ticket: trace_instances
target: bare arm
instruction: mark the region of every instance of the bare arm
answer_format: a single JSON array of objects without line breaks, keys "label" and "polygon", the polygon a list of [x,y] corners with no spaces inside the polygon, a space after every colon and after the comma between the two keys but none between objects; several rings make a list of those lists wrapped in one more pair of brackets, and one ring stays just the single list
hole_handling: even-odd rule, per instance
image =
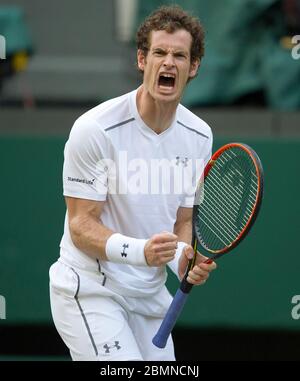
[{"label": "bare arm", "polygon": [[102,224],[100,218],[105,202],[80,199],[69,197],[65,197],[68,211],[69,225],[71,237],[75,246],[85,253],[93,258],[97,259],[107,260],[105,252],[106,243],[108,239],[114,232]]},{"label": "bare arm", "polygon": [[[71,237],[75,246],[91,257],[97,259],[108,260],[106,253],[106,244],[111,235],[116,233],[108,228],[102,223],[100,218],[105,202],[95,201],[66,197],[66,202],[68,211],[69,225]],[[165,232],[154,235],[147,241],[144,250],[144,255],[149,266],[160,266],[165,264],[174,258],[177,241],[177,236],[171,233]]]},{"label": "bare arm", "polygon": [[188,208],[180,207],[178,210],[177,214],[177,218],[176,222],[174,226],[174,234],[178,236],[178,241],[186,242],[189,246],[191,244],[192,234],[192,208]]}]

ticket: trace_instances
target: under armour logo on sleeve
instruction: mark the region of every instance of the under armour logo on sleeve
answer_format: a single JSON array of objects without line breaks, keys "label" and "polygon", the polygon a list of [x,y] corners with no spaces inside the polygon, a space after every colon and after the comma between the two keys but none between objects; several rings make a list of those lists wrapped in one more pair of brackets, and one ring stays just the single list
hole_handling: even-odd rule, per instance
[{"label": "under armour logo on sleeve", "polygon": [[114,343],[116,344],[110,346],[107,344],[103,345],[104,350],[105,348],[105,353],[110,353],[110,350],[114,348],[116,348],[116,350],[122,349],[121,348],[120,344],[119,346],[119,341],[115,341]]},{"label": "under armour logo on sleeve", "polygon": [[123,257],[127,257],[127,253],[125,251],[128,247],[129,249],[129,244],[123,244],[123,251],[121,253],[122,258]]}]

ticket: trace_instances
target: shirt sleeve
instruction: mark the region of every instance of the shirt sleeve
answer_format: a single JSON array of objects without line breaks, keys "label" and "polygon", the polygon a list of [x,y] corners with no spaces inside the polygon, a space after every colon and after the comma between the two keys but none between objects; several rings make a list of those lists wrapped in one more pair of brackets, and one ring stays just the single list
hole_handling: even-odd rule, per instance
[{"label": "shirt sleeve", "polygon": [[105,201],[107,196],[108,188],[108,171],[109,163],[112,159],[112,147],[105,133],[95,121],[86,119],[82,120],[78,119],[72,129],[68,140],[65,146],[64,155],[63,178],[63,194],[70,197],[87,199],[97,201]]}]

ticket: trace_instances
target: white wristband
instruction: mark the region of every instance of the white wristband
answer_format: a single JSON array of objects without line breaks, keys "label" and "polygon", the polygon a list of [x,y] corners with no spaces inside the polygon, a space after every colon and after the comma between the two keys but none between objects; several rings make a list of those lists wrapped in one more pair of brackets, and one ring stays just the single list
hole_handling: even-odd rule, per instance
[{"label": "white wristband", "polygon": [[180,241],[181,242],[178,242],[176,251],[175,256],[175,257],[172,261],[168,262],[168,265],[169,267],[178,278],[180,281],[178,270],[179,264],[178,262],[184,248],[184,247],[188,246],[188,244]]},{"label": "white wristband", "polygon": [[129,264],[139,266],[148,266],[145,258],[144,251],[145,243],[148,241],[144,239],[137,239],[130,237],[117,233],[115,233],[107,240],[106,247],[106,255],[109,261],[117,263],[125,264]]}]

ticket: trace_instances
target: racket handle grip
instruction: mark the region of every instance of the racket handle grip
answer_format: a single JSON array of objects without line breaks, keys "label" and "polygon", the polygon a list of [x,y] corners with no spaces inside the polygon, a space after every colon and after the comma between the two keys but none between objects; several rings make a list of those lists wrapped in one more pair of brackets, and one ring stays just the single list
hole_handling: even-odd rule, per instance
[{"label": "racket handle grip", "polygon": [[165,317],[157,333],[153,338],[152,342],[156,347],[161,348],[165,347],[169,336],[177,320],[177,319],[181,312],[188,296],[188,293],[183,292],[181,289],[178,289],[169,308]]}]

